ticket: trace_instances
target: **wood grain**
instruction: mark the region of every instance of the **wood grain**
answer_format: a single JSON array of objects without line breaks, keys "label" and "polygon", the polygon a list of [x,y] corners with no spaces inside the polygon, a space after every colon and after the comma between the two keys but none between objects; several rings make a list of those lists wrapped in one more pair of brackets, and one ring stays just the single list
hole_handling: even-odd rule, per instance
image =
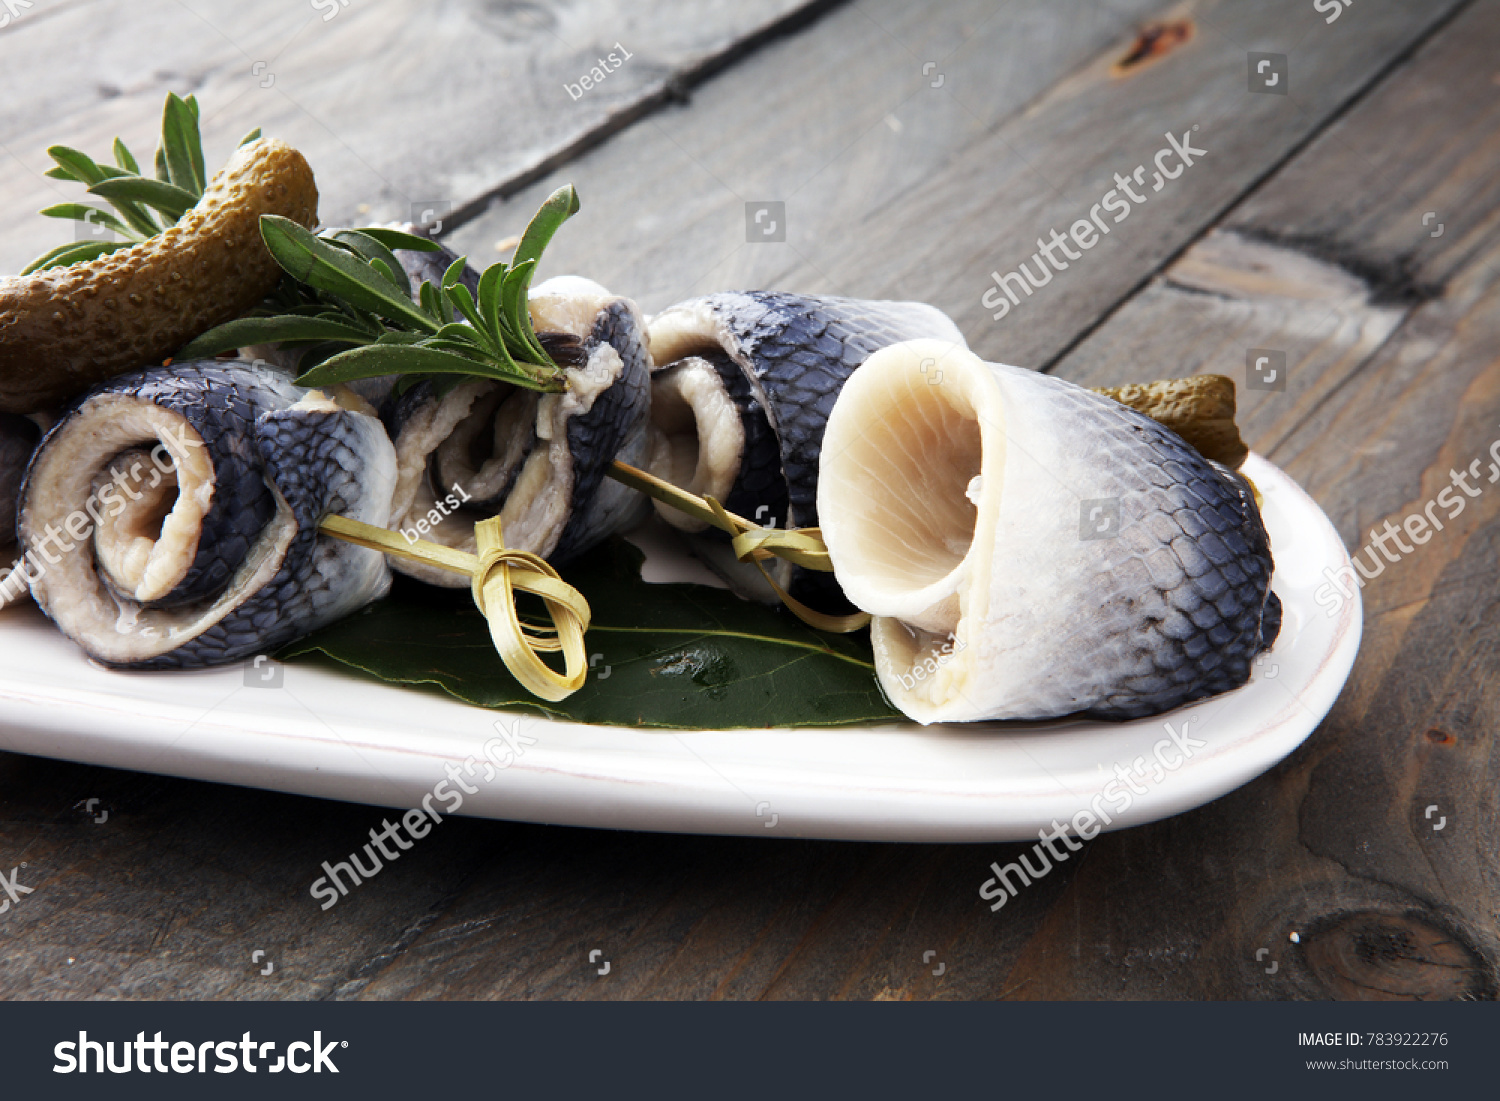
[{"label": "wood grain", "polygon": [[[697,96],[693,109],[660,116],[579,160],[456,236],[462,248],[475,252],[515,231],[550,189],[570,180],[578,186],[584,212],[550,250],[548,271],[584,270],[653,311],[710,289],[758,287],[928,301],[951,314],[977,353],[1009,363],[1039,367],[1053,359],[1216,219],[1456,6],[1369,2],[1355,19],[1328,28],[1308,3],[1286,0],[1249,5],[1206,1],[1166,7],[1013,6],[927,9],[864,2],[825,21],[832,34],[787,40],[764,60]],[[1054,228],[1064,234],[1138,166],[1144,166],[1143,203],[1075,263],[997,321],[982,301],[995,273],[1015,270]],[[1161,58],[1118,75],[1114,65],[1131,51],[1138,25],[1148,18],[1189,20],[1196,33]],[[1247,92],[1247,55],[1250,50],[1288,53],[1294,90],[1287,96]],[[1152,161],[1170,133],[1209,153],[1154,193]],[[745,203],[785,201],[786,243],[747,243]],[[1049,37],[1064,22],[1077,29],[1064,42]],[[1059,61],[1067,74],[1037,81]]]},{"label": "wood grain", "polygon": [[[972,0],[936,5],[864,0],[830,15],[812,32],[780,41],[727,78],[697,90],[690,105],[652,117],[510,199],[453,235],[453,246],[476,256],[493,256],[494,243],[518,233],[547,193],[568,181],[577,185],[583,209],[550,246],[543,274],[582,271],[655,311],[695,294],[728,288],[775,287],[808,291],[831,288],[820,269],[873,237],[910,227],[913,233],[862,273],[862,293],[897,294],[892,267],[903,264],[937,212],[923,205],[921,187],[943,177],[981,141],[1020,119],[1082,69],[1126,51],[1140,23],[1162,10],[1161,0],[1134,0],[1108,5]],[[786,203],[785,243],[747,243],[746,204],[766,200]],[[977,239],[990,239],[1001,192],[992,178],[979,188],[990,208],[969,226]],[[935,295],[941,273],[932,270],[919,295]]]},{"label": "wood grain", "polygon": [[[1491,80],[1500,34],[1500,6],[1485,2],[1468,11],[1406,67],[1323,135],[1059,365],[1059,374],[1082,380],[1153,371],[1156,350],[1181,370],[1243,373],[1247,346],[1285,349],[1291,369],[1286,392],[1248,391],[1248,439],[1316,495],[1354,549],[1377,527],[1422,510],[1471,460],[1483,456],[1478,496],[1448,526],[1364,586],[1365,640],[1350,683],[1326,722],[1289,762],[1224,800],[1168,822],[1101,839],[1068,889],[1075,915],[1050,917],[1009,977],[1033,997],[1178,997],[1494,998],[1500,938],[1495,919],[1497,812],[1495,633],[1500,500],[1488,486],[1490,447],[1500,436],[1500,232],[1492,180],[1500,166],[1500,97]],[[1173,945],[1192,965],[1142,968],[1128,957],[1133,948]],[[1449,245],[1422,226],[1421,213],[1440,203],[1459,232]],[[1411,111],[1439,100],[1464,106],[1415,129]],[[1387,186],[1350,188],[1356,164]]]},{"label": "wood grain", "polygon": [[[0,196],[0,272],[10,273],[70,235],[72,225],[36,218],[32,212],[52,203],[75,200],[82,188],[43,178],[49,144],[65,143],[108,162],[111,139],[122,135],[144,165],[155,146],[165,93],[196,93],[203,107],[206,159],[218,166],[243,134],[258,126],[302,150],[317,173],[326,223],[406,221],[424,209],[463,208],[567,150],[616,128],[671,89],[685,87],[776,27],[796,24],[799,11],[827,6],[802,0],[695,0],[689,5],[596,0],[549,4],[500,0],[357,0],[341,8],[331,1],[281,0],[249,4],[233,0],[41,0],[0,32],[6,59],[0,70]],[[579,82],[618,42],[627,54],[597,87],[583,90]]]},{"label": "wood grain", "polygon": [[[1500,434],[1495,93],[1496,3],[1409,5],[1365,0],[1331,28],[1305,3],[923,4],[860,0],[698,87],[689,103],[645,118],[453,235],[478,257],[519,228],[543,193],[565,177],[579,183],[585,208],[549,252],[550,271],[581,270],[655,308],[701,290],[760,285],[925,298],[953,311],[980,350],[1100,385],[1211,371],[1243,378],[1247,347],[1282,348],[1292,369],[1285,392],[1241,392],[1248,438],[1313,492],[1354,546],[1371,525],[1405,516]],[[322,862],[343,859],[389,811],[0,755],[0,864],[36,888],[0,924],[0,996],[298,998],[829,998],[1493,996],[1496,935],[1494,688],[1497,500],[1490,491],[1442,534],[1366,588],[1367,640],[1347,691],[1312,741],[1268,777],[1189,815],[1103,838],[994,914],[976,894],[991,861],[1015,860],[1022,846],[918,846],[682,837],[454,820],[325,914],[306,893]],[[1202,120],[1210,157],[1146,204],[1081,265],[996,326],[978,304],[992,268],[1029,257],[1036,235],[1069,222],[1173,132]],[[469,34],[476,65],[509,57],[510,39],[473,28],[474,4],[438,5],[432,26],[385,21],[381,34],[431,41]],[[53,88],[28,118],[76,120],[94,149],[140,108]],[[1194,34],[1157,59],[1111,76],[1147,18],[1193,20]],[[1246,50],[1289,53],[1292,96],[1246,94]],[[788,242],[747,245],[744,203],[786,201]],[[341,66],[342,87],[368,91],[398,42],[370,32],[368,61]],[[107,24],[106,6],[72,0],[35,28]],[[408,114],[390,164],[426,150],[425,118]],[[353,24],[354,6],[306,47],[321,58]],[[334,156],[324,174],[358,187],[372,178]],[[555,117],[531,103],[513,125],[535,135]],[[1444,237],[1422,238],[1421,213],[1441,207]],[[475,160],[475,195],[506,177]],[[1440,833],[1421,814],[1432,802],[1453,810]],[[398,6],[371,4],[362,36]],[[223,46],[219,86],[242,61]],[[111,817],[97,825],[80,805],[92,797]],[[249,958],[259,948],[278,964],[268,977]],[[490,140],[507,125],[487,119],[473,128]],[[249,41],[284,44],[293,26]],[[163,84],[139,91],[153,114]]]}]

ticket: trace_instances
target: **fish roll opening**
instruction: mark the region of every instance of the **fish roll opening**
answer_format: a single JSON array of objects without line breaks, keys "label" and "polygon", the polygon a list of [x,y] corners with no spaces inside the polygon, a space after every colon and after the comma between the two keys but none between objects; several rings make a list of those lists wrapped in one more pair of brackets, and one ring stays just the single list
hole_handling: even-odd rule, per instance
[{"label": "fish roll opening", "polygon": [[535,427],[538,393],[502,384],[487,384],[491,389],[479,397],[449,435],[436,447],[431,464],[434,491],[439,498],[457,488],[476,502],[476,511],[497,511],[509,491],[522,464],[536,443]]},{"label": "fish roll opening", "polygon": [[823,534],[830,548],[839,547],[840,585],[860,604],[859,593],[878,592],[881,601],[932,630],[949,630],[958,612],[951,578],[969,552],[974,539],[982,477],[982,434],[968,373],[942,370],[940,355],[922,355],[898,345],[877,353],[851,376],[830,419],[823,449],[818,506]]},{"label": "fish roll opening", "polygon": [[93,538],[95,556],[104,575],[120,591],[143,603],[160,598],[181,582],[194,561],[201,528],[202,510],[196,506],[197,493],[180,493],[176,467],[168,460],[153,462],[151,452],[143,447],[123,451],[96,475],[92,488],[94,499],[113,498],[110,507],[102,510]]},{"label": "fish roll opening", "polygon": [[[716,369],[701,357],[692,355],[655,374],[652,379],[652,442],[648,466],[653,475],[699,496],[710,495],[723,503],[733,489],[745,447],[745,433],[740,413]],[[690,533],[707,529],[707,523],[663,505],[657,511],[668,523]]]}]

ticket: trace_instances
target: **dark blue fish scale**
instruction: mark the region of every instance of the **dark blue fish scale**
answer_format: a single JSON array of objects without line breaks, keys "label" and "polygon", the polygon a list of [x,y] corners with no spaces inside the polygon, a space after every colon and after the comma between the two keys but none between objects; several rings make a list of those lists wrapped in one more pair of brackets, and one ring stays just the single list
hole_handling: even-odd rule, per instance
[{"label": "dark blue fish scale", "polygon": [[[698,355],[713,367],[739,412],[745,440],[740,466],[734,485],[723,503],[727,510],[768,526],[783,526],[787,523],[788,491],[781,465],[779,441],[744,372],[722,351],[706,350]],[[729,538],[727,534],[710,529],[713,534]]]},{"label": "dark blue fish scale", "polygon": [[704,298],[736,346],[725,349],[744,363],[765,400],[765,406],[780,443],[783,469],[787,479],[792,525],[815,526],[817,473],[823,433],[831,408],[848,376],[876,350],[902,341],[926,337],[951,338],[951,330],[935,328],[928,314],[907,304],[775,292],[729,292]]},{"label": "dark blue fish scale", "polygon": [[567,438],[573,464],[574,484],[569,518],[548,560],[555,564],[565,563],[598,542],[600,534],[591,507],[609,468],[630,434],[648,415],[650,396],[650,359],[644,345],[634,308],[626,300],[616,299],[601,309],[582,348],[587,360],[601,344],[613,347],[621,357],[622,366],[614,384],[596,397],[590,410],[567,419]]},{"label": "dark blue fish scale", "polygon": [[274,512],[275,505],[261,475],[252,427],[256,416],[279,405],[278,393],[267,387],[258,369],[238,364],[204,361],[120,375],[86,395],[74,407],[102,395],[121,394],[139,398],[180,414],[202,438],[214,470],[214,492],[208,513],[203,519],[196,556],[183,579],[167,595],[144,606],[161,608],[176,607],[221,593],[243,561],[257,535]]},{"label": "dark blue fish scale", "polygon": [[37,425],[22,415],[0,412],[0,545],[12,543],[16,540],[15,522],[21,487],[27,466],[41,435]]},{"label": "dark blue fish scale", "polygon": [[319,537],[317,526],[325,514],[346,512],[360,497],[360,480],[365,462],[351,414],[341,412],[280,409],[264,413],[250,427],[264,472],[284,498],[298,526],[276,574],[225,618],[179,648],[151,660],[128,666],[135,669],[182,669],[227,664],[274,650],[304,633],[319,609],[335,601],[339,578],[338,557],[357,550],[335,540]]},{"label": "dark blue fish scale", "polygon": [[[459,259],[459,255],[442,244],[434,251],[424,251],[397,249],[392,251],[408,277],[416,300],[420,284],[425,281],[441,287],[442,278],[451,265]],[[465,264],[458,281],[468,289],[473,299],[477,302],[481,274],[471,265]],[[404,231],[412,233],[418,232],[408,225]],[[461,319],[461,315],[455,310],[455,320]]]},{"label": "dark blue fish scale", "polygon": [[[377,406],[380,418],[391,440],[396,442],[407,422],[421,406],[437,398],[438,392],[432,381],[425,379],[411,386],[398,396],[393,390],[388,393],[384,401]],[[386,376],[394,382],[396,376]]]},{"label": "dark blue fish scale", "polygon": [[[786,526],[815,526],[818,466],[826,421],[845,381],[872,353],[897,342],[922,338],[953,339],[953,329],[940,325],[940,317],[909,303],[877,301],[765,291],[715,293],[700,300],[720,321],[727,350],[744,368],[777,436],[788,501]],[[831,574],[794,567],[788,589],[795,597],[828,612],[847,612],[853,610]]]},{"label": "dark blue fish scale", "polygon": [[1103,569],[1092,588],[1107,595],[1097,613],[1075,627],[1080,646],[1123,656],[1128,673],[1085,712],[1098,718],[1129,719],[1155,714],[1241,686],[1249,679],[1256,656],[1273,644],[1281,624],[1281,604],[1269,588],[1273,567],[1268,537],[1247,483],[1239,475],[1205,459],[1172,431],[1122,405],[1099,409],[1096,395],[1069,387],[1070,400],[1091,405],[1089,416],[1112,415],[1119,431],[1140,434],[1163,459],[1156,468],[1144,465],[1116,472],[1127,488],[1120,501],[1120,539],[1134,555]]}]

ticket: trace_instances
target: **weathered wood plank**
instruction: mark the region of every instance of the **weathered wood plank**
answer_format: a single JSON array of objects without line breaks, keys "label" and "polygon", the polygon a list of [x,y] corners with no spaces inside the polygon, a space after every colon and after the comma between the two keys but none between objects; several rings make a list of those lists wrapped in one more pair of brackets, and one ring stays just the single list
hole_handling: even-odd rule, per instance
[{"label": "weathered wood plank", "polygon": [[[503,203],[452,236],[455,246],[476,256],[494,256],[493,245],[519,232],[536,206],[553,188],[570,181],[577,185],[584,208],[549,248],[547,271],[581,271],[636,300],[650,312],[708,290],[762,286],[815,290],[826,281],[814,273],[788,274],[800,258],[820,267],[883,224],[916,228],[934,215],[907,198],[925,182],[942,175],[987,133],[1019,118],[1079,68],[1126,51],[1138,25],[1163,9],[1162,0],[1138,0],[1112,5],[965,2],[914,6],[878,0],[833,13],[813,33],[783,40],[729,77],[695,91],[691,106],[653,117]],[[748,242],[746,203],[785,202],[785,243]],[[911,248],[903,241],[868,274],[877,278]],[[990,219],[971,227],[987,238]]]},{"label": "weathered wood plank", "polygon": [[[697,0],[691,7],[598,0],[561,6],[460,0],[434,5],[408,0],[361,0],[341,7],[332,0],[288,0],[250,5],[229,0],[106,2],[40,0],[0,31],[0,99],[7,105],[0,135],[0,272],[10,273],[72,233],[71,224],[38,219],[32,212],[52,203],[74,200],[81,187],[43,178],[48,144],[63,143],[107,160],[113,136],[122,135],[144,163],[154,148],[162,99],[168,91],[195,92],[203,107],[207,160],[219,165],[242,135],[257,126],[303,150],[318,176],[324,221],[411,219],[426,209],[461,208],[594,134],[608,132],[671,88],[690,83],[745,43],[809,7],[807,0]],[[580,85],[602,56],[608,71],[595,88]]]},{"label": "weathered wood plank", "polygon": [[[1069,78],[1037,87],[1025,81],[1033,63],[1061,48],[1035,41],[1024,65],[1009,65],[1006,43],[1028,32],[1025,11],[992,8],[983,23],[957,9],[929,28],[924,8],[903,19],[895,5],[865,5],[829,20],[848,40],[807,37],[780,45],[783,68],[752,84],[754,67],[701,93],[695,110],[662,115],[554,175],[456,236],[476,254],[515,231],[547,190],[568,179],[577,183],[585,207],[580,221],[553,246],[550,270],[582,269],[651,310],[706,290],[759,286],[928,301],[948,311],[981,354],[1027,366],[1043,365],[1065,349],[1152,271],[1193,239],[1456,5],[1371,2],[1333,28],[1301,0],[1245,5],[1207,1],[1152,13],[1188,20],[1195,33],[1162,57],[1119,73],[1115,64],[1131,50],[1132,33],[1088,34],[1094,50],[1071,58]],[[1064,235],[1112,192],[1132,213],[1097,213],[1112,230],[1071,266],[994,320],[991,272],[1015,271],[1054,229]],[[1248,93],[1247,58],[1251,50],[1290,54],[1292,95]],[[747,243],[745,204],[764,200],[785,202],[785,243]],[[1153,156],[1168,145],[1167,133],[1209,152],[1155,193]],[[866,14],[900,42],[875,63],[863,54],[856,17]],[[1114,11],[1051,6],[1032,18],[1108,29]],[[1139,167],[1144,204],[1128,204],[1113,178]],[[808,109],[828,96],[837,98],[838,111]],[[1180,158],[1168,155],[1165,171],[1181,169]],[[641,173],[642,162],[667,169]]]},{"label": "weathered wood plank", "polygon": [[[23,863],[18,882],[33,888],[0,924],[0,998],[322,998],[401,941],[401,935],[456,889],[512,826],[463,820],[448,822],[425,840],[420,862],[397,863],[327,913],[306,893],[322,862],[344,860],[389,811],[4,754],[0,758],[4,814],[0,824],[0,857],[8,870]],[[260,973],[268,961],[276,966],[269,976]],[[268,954],[252,963],[256,949]]]},{"label": "weathered wood plank", "polygon": [[882,846],[824,842],[674,837],[525,827],[524,842],[496,859],[467,886],[458,902],[358,992],[372,998],[625,998],[992,997],[1025,936],[1061,888],[1061,876],[1016,905],[1015,917],[1003,928],[971,925],[973,850],[966,847]]},{"label": "weathered wood plank", "polygon": [[[943,951],[942,935],[900,937],[891,931],[905,926],[944,932],[947,937],[992,949],[990,959],[1004,960],[1010,953],[999,946],[1013,944],[1015,935],[1028,924],[1043,893],[1024,898],[1026,909],[1007,909],[1003,918],[992,916],[972,895],[986,874],[986,858],[1011,859],[1015,854],[1007,850],[985,851],[983,858],[972,850],[932,850],[905,875],[903,894],[921,896],[924,884],[938,884],[928,904],[892,901],[890,892],[850,885],[836,900],[825,904],[825,919],[810,931],[765,990],[766,996],[943,996],[945,977],[957,987],[958,975],[983,974],[983,983],[966,987],[964,996],[994,996],[1011,991],[1028,995],[1045,990],[1045,983],[1025,967],[1017,967],[1001,981],[999,968],[973,968],[975,952],[965,958],[963,967],[951,967],[952,976],[932,977],[913,964],[928,947]],[[1367,359],[1386,340],[1405,315],[1405,310],[1372,302],[1364,285],[1322,265],[1306,264],[1284,276],[1290,290],[1283,296],[1297,306],[1295,322],[1310,330],[1327,325],[1330,311],[1346,339],[1329,354],[1335,363]],[[581,162],[575,174],[589,210],[590,180],[607,190],[604,198],[595,205],[614,209],[615,196],[631,195],[625,201],[626,209],[641,209],[646,204],[645,187],[617,173],[627,153],[607,147]],[[648,281],[653,293],[665,286],[664,298],[681,294],[668,283],[686,270],[680,258],[666,262],[664,244],[648,243],[642,246],[666,265],[660,270],[649,270],[649,259],[625,250],[605,262],[621,274],[601,276],[636,293],[636,284],[619,282],[632,274]],[[1170,972],[1190,964],[1195,952],[1191,921],[1179,922],[1180,934],[1163,945],[1150,945],[1124,951],[1125,963],[1143,976],[1156,967]],[[1245,267],[1239,255],[1222,256],[1227,245],[1239,245],[1237,239],[1214,239],[1219,252],[1207,245],[1192,255],[1198,271],[1190,276],[1186,263],[1178,277],[1196,279],[1209,294],[1221,293],[1211,284]],[[1058,939],[1075,938],[1062,950],[1077,955],[1086,932],[1088,902],[1070,892],[1056,906],[1048,920],[1069,931]],[[422,966],[420,946],[392,968],[392,978],[399,974],[403,991],[412,991],[410,972],[416,972],[431,993],[440,996],[445,989],[441,966]],[[881,203],[899,202],[901,220],[910,217],[906,199],[882,195],[839,215],[848,219],[843,228],[881,208]],[[888,855],[872,854],[860,858],[866,869],[862,881],[889,883],[893,877],[880,872],[901,862]],[[466,228],[458,235],[477,251],[482,233],[500,233],[505,227],[496,221]],[[1151,889],[1165,896],[1186,897],[1192,885],[1187,878],[1165,891],[1157,878],[1147,877]],[[590,235],[574,240],[572,257],[595,256],[599,250],[598,238]],[[1315,381],[1331,367],[1327,362],[1298,367],[1299,375]],[[1222,316],[1213,317],[1204,334],[1215,341],[1225,341]],[[1173,374],[1159,360],[1142,369],[1141,377]],[[1289,309],[1283,302],[1256,303],[1256,307],[1274,316]],[[936,922],[930,904],[941,909],[952,906],[951,925]],[[1063,871],[1046,882],[1046,895],[1054,894],[1068,879]],[[1247,316],[1237,321],[1241,328],[1264,324],[1247,304]],[[674,206],[706,221],[712,214],[701,214],[704,204],[694,205]],[[1321,300],[1309,307],[1317,311],[1314,317],[1300,309],[1300,299],[1310,295]],[[715,113],[733,111],[739,96],[715,105]],[[653,936],[669,938],[670,923],[664,919]],[[714,272],[715,286],[733,285],[721,270]],[[591,274],[599,274],[599,268],[579,258],[577,266]],[[1277,152],[1274,142],[1260,168],[1268,168]],[[686,130],[696,127],[691,112],[679,122]],[[1031,942],[1054,950],[1058,946],[1040,936]],[[496,959],[513,960],[525,957],[502,950]],[[613,239],[620,239],[614,226],[603,229]],[[705,255],[700,247],[688,247],[689,255]],[[450,920],[447,916],[434,926],[433,935]],[[917,949],[919,938],[938,942]],[[562,268],[570,266],[567,254],[556,262]],[[830,289],[845,291],[852,288],[841,282]],[[654,125],[662,131],[671,124],[666,119]],[[1152,263],[1150,252],[1138,258],[1141,263]],[[1057,334],[1058,347],[1071,337]],[[1037,967],[1043,979],[1049,974],[1046,966]],[[504,997],[504,986],[495,986],[494,993]],[[674,135],[674,144],[684,144],[683,135]],[[1109,381],[1132,377],[1116,373]],[[878,293],[899,293],[899,289],[884,289]],[[1327,106],[1331,113],[1338,103],[1331,100]],[[796,42],[783,47],[794,53]],[[630,156],[640,156],[640,149],[631,149]],[[655,147],[649,134],[642,140]],[[884,272],[870,277],[884,280]],[[707,136],[707,126],[696,132]],[[1254,252],[1253,244],[1240,247]],[[1398,51],[1398,42],[1387,47]]]},{"label": "weathered wood plank", "polygon": [[[1478,3],[1230,215],[1225,230],[1204,240],[1058,365],[1059,373],[1083,381],[1153,373],[1164,357],[1176,372],[1214,371],[1244,378],[1247,347],[1284,349],[1290,369],[1285,392],[1246,390],[1250,440],[1312,491],[1355,549],[1376,529],[1425,510],[1471,461],[1480,460],[1464,512],[1436,509],[1446,527],[1389,563],[1363,589],[1366,637],[1350,683],[1326,722],[1284,766],[1221,801],[1169,822],[1102,838],[1009,978],[1028,997],[1265,997],[1420,998],[1494,997],[1500,980],[1500,930],[1495,921],[1497,822],[1497,593],[1500,499],[1489,485],[1493,447],[1500,433],[1500,231],[1494,182],[1500,166],[1500,100],[1492,78],[1500,34],[1500,4]],[[1433,238],[1421,215],[1440,206],[1455,235]]]},{"label": "weathered wood plank", "polygon": [[[39,886],[0,936],[5,996],[428,997],[1045,997],[1050,990],[1138,997],[1178,989],[1195,973],[1198,992],[1249,990],[1254,975],[1202,976],[1206,959],[1245,968],[1245,944],[1290,911],[1284,893],[1318,876],[1297,866],[1238,912],[1223,902],[1197,920],[1176,904],[1210,882],[1254,883],[1253,853],[1297,832],[1295,814],[1219,821],[1217,809],[1265,799],[1257,785],[1193,815],[1109,839],[993,915],[975,895],[990,860],[1014,860],[1019,847],[893,846],[673,837],[455,821],[325,915],[305,893],[321,861],[343,859],[381,819],[382,811],[2,756],[0,855],[36,854]],[[1195,41],[1120,81],[1103,74],[1129,46],[1128,19],[1151,9],[1041,4],[916,8],[871,3],[843,10],[701,89],[690,108],[643,122],[576,163],[586,211],[558,242],[553,271],[576,267],[655,307],[697,290],[762,283],[863,293],[908,293],[972,315],[990,269],[1083,194],[1156,150],[1151,137],[1207,101],[1225,104],[1244,90],[1244,49],[1279,49],[1272,26],[1302,27],[1328,84],[1300,105],[1312,115],[1280,132],[1275,105],[1237,100],[1220,121],[1242,159],[1199,194],[1193,173],[1150,202],[1190,199],[1191,214],[1127,222],[1141,232],[1060,299],[1047,288],[1015,314],[1038,349],[1066,347],[1205,224],[1421,33],[1440,9],[1400,12],[1368,0],[1366,26],[1327,45],[1306,6],[1197,5]],[[1414,352],[1386,372],[1386,389],[1336,388],[1283,434],[1293,449],[1323,431],[1363,436],[1376,401],[1409,396],[1419,366]],[[1354,333],[1342,346],[1363,363],[1399,320],[1348,283],[1330,302]],[[780,183],[792,217],[787,247],[744,244],[744,204]],[[550,179],[456,236],[477,254],[519,227]],[[1210,864],[1165,866],[1155,844],[1096,879],[1096,862],[1178,828],[1179,848],[1201,850]],[[1301,308],[1242,295],[1225,305],[1242,329],[1309,320]],[[1028,172],[995,150],[1024,134],[1023,151],[1062,185],[1049,200],[1035,181],[1015,184],[1016,204],[986,206]],[[1177,277],[1230,286],[1240,260],[1204,245]],[[97,827],[71,807],[101,786],[121,816]],[[1407,418],[1452,417],[1461,400],[1441,390]],[[283,951],[275,976],[258,976],[248,957],[265,940]],[[1207,47],[1236,59],[1228,76],[1199,58],[1187,78],[1174,68]],[[966,325],[980,349],[999,355],[998,327]],[[1296,377],[1312,384],[1334,369],[1312,355]],[[1448,596],[1484,618],[1455,572]],[[1483,672],[1485,638],[1477,627],[1470,672]],[[1183,81],[1208,80],[1207,100],[1189,100]],[[1151,141],[1124,161],[1125,131]],[[613,967],[600,977],[586,958],[597,947]],[[1157,925],[1125,923],[1131,907],[1161,918]],[[69,978],[66,955],[89,962],[83,980]],[[1480,699],[1452,696],[1462,712],[1483,715]],[[1433,630],[1470,625],[1443,609]],[[1111,977],[1093,988],[1082,973],[1098,965]],[[1199,342],[1224,339],[1209,326]]]}]

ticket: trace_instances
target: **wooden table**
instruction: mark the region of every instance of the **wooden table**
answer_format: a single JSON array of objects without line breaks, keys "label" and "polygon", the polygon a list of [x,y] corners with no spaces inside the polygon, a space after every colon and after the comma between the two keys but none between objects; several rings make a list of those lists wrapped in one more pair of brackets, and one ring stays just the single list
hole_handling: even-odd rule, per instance
[{"label": "wooden table", "polygon": [[[949,311],[980,354],[1097,385],[1215,371],[1244,381],[1251,348],[1285,354],[1285,390],[1240,390],[1246,437],[1318,499],[1352,549],[1422,508],[1500,439],[1500,0],[1212,2],[701,2],[695,3],[295,2],[39,0],[1,29],[0,270],[13,271],[68,230],[29,215],[57,194],[40,173],[51,141],[101,152],[116,132],[148,148],[164,91],[197,91],[213,158],[255,124],[298,144],[316,167],[330,223],[447,211],[446,236],[485,262],[559,182],[576,182],[585,208],[548,254],[550,271],[580,270],[654,310],[697,292],[746,286],[926,300]],[[1500,952],[1496,718],[1500,703],[1500,494],[1483,478],[1464,512],[1365,586],[1363,650],[1334,710],[1292,758],[1243,789],[1179,818],[1104,836],[996,915],[977,894],[990,862],[1015,859],[1021,845],[941,846],[662,836],[458,820],[325,916],[305,893],[318,862],[349,850],[380,817],[376,809],[6,754],[0,757],[0,865],[26,862],[37,891],[0,922],[0,995],[9,998],[1494,998]],[[1140,164],[1146,201],[1072,269],[995,321],[981,296],[1053,227],[1063,231]],[[1153,192],[1151,159],[1170,135],[1206,152]],[[746,203],[785,203],[785,242],[746,241]],[[617,45],[632,56],[575,99],[566,88]],[[613,963],[605,980],[586,961],[596,947]],[[110,813],[102,824],[81,809],[93,797]]]}]

